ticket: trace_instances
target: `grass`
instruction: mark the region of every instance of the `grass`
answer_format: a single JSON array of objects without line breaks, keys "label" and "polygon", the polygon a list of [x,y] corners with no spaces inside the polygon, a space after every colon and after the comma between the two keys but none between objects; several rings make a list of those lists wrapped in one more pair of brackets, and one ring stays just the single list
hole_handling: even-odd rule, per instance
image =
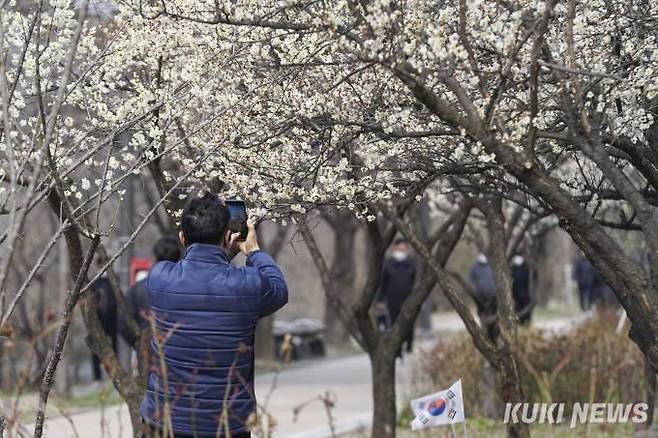
[{"label": "grass", "polygon": [[[621,438],[635,436],[633,424],[609,424],[603,425],[591,424],[589,425],[579,425],[573,429],[566,425],[532,425],[530,430],[533,438]],[[466,424],[466,436],[470,438],[480,437],[485,438],[508,438],[505,426],[500,422],[489,419],[478,418],[468,420]],[[399,425],[396,436],[400,438],[448,438],[464,436],[464,426],[460,424],[455,424],[454,435],[450,426],[440,426],[419,431],[411,431],[408,425]],[[340,435],[341,438],[365,438],[370,436],[368,430],[361,430]]]},{"label": "grass", "polygon": [[108,406],[118,404],[122,402],[122,400],[110,382],[108,382],[102,387],[85,394],[65,399],[59,398],[53,398],[53,402],[58,408],[70,411],[77,411],[97,408],[103,406]]},{"label": "grass", "polygon": [[[88,392],[68,398],[64,398],[58,397],[51,393],[47,408],[47,415],[51,418],[60,416],[64,413],[68,414],[97,409],[103,406],[110,406],[122,403],[122,400],[110,382],[106,382],[102,387],[94,389]],[[32,423],[36,415],[39,396],[37,392],[22,394],[18,411],[21,423]],[[2,399],[13,403],[14,394],[2,394]]]}]

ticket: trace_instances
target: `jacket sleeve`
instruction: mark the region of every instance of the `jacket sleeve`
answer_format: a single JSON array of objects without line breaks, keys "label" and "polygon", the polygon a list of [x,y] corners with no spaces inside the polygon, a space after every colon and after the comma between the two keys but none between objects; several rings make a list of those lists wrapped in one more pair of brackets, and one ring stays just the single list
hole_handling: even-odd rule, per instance
[{"label": "jacket sleeve", "polygon": [[263,251],[259,250],[250,253],[247,258],[246,265],[257,269],[261,277],[262,290],[261,291],[262,297],[260,313],[263,316],[273,313],[285,305],[288,300],[288,288],[282,272],[271,257]]}]

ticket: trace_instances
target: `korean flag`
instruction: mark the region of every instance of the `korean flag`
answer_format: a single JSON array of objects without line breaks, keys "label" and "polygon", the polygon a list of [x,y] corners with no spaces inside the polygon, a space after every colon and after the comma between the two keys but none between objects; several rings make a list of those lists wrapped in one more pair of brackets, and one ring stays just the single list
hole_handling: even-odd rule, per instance
[{"label": "korean flag", "polygon": [[416,418],[411,423],[412,430],[416,430],[441,425],[453,424],[465,421],[461,381],[460,379],[448,389],[426,396],[411,401],[411,408]]}]

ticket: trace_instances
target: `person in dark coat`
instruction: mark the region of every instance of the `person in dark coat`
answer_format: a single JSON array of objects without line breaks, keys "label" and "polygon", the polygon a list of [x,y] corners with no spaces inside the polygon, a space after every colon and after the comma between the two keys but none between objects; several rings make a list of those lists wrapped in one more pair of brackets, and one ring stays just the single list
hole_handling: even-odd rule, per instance
[{"label": "person in dark coat", "polygon": [[[151,344],[152,365],[149,369],[146,389],[140,412],[147,428],[146,434],[161,433],[165,424],[170,425],[175,437],[223,437],[242,438],[250,436],[247,422],[257,409],[254,391],[254,335],[258,320],[284,306],[288,299],[288,290],[283,274],[272,258],[259,248],[255,227],[249,223],[246,241],[238,241],[239,234],[228,229],[229,211],[216,195],[208,194],[200,198],[192,198],[183,211],[179,238],[186,252],[179,262],[161,261],[152,267],[147,278],[147,287],[155,328]],[[232,266],[231,261],[239,251],[246,255],[246,267]],[[163,410],[164,406],[170,407],[168,413]]]},{"label": "person in dark coat", "polygon": [[[117,306],[116,299],[111,287],[110,280],[105,273],[95,281],[92,287],[96,293],[97,309],[97,314],[104,332],[110,339],[115,354],[117,350]],[[96,355],[92,353],[92,370],[94,380],[99,381],[102,379],[102,364],[100,358]],[[103,266],[103,261],[98,258],[97,264],[99,268]]]},{"label": "person in dark coat", "polygon": [[493,270],[486,257],[484,254],[480,254],[471,268],[469,275],[471,283],[479,297],[486,298],[496,297],[496,288],[494,278]]},{"label": "person in dark coat", "polygon": [[619,303],[613,291],[598,272],[594,270],[594,278],[592,286],[591,301],[593,306],[594,305],[598,304],[605,307],[619,307]]},{"label": "person in dark coat", "polygon": [[[408,244],[404,239],[399,238],[394,241],[393,249],[390,256],[384,262],[382,269],[382,275],[378,300],[378,308],[385,308],[388,314],[388,320],[386,324],[387,330],[395,322],[407,297],[412,293],[414,287],[416,271],[416,265],[415,260],[411,257]],[[411,353],[413,346],[414,330],[412,329],[410,334],[406,341],[406,351]]]},{"label": "person in dark coat", "polygon": [[598,275],[593,266],[585,256],[581,254],[576,260],[573,271],[573,279],[577,284],[579,292],[581,309],[585,311],[589,310],[597,298],[595,295],[599,289],[596,286]]},{"label": "person in dark coat", "polygon": [[512,278],[513,282],[512,289],[513,298],[515,305],[515,310],[521,324],[525,325],[530,323],[533,307],[533,302],[530,289],[530,271],[527,263],[525,259],[522,255],[516,255],[512,258],[511,265]]},{"label": "person in dark coat", "polygon": [[581,254],[577,259],[574,266],[573,277],[577,284],[579,289],[582,310],[590,310],[594,305],[599,304],[603,306],[614,307],[618,307],[619,303],[613,291],[587,258]]},{"label": "person in dark coat", "polygon": [[479,254],[469,273],[470,282],[475,292],[475,301],[480,319],[492,338],[496,336],[496,327],[495,322],[497,310],[496,287],[492,268],[485,254]]},{"label": "person in dark coat", "polygon": [[[136,282],[128,291],[126,295],[126,300],[131,314],[134,319],[141,330],[146,330],[149,326],[150,305],[146,283],[146,277]],[[160,238],[153,247],[153,253],[156,263],[162,261],[168,261],[177,262],[181,256],[181,250],[179,242],[175,235],[168,235]],[[120,332],[128,344],[135,347],[138,339],[128,326],[126,318],[120,316],[119,321]]]}]

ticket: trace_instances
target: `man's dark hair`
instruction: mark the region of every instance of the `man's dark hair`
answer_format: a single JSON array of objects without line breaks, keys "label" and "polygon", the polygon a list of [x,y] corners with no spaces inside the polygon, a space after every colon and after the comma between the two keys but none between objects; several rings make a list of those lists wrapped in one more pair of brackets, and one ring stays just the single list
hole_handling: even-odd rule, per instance
[{"label": "man's dark hair", "polygon": [[181,222],[181,228],[185,238],[187,246],[196,243],[219,245],[229,223],[230,215],[228,209],[220,200],[217,196],[207,192],[203,197],[199,198],[195,197],[188,202],[183,212]]},{"label": "man's dark hair", "polygon": [[401,245],[399,244],[403,244],[407,245],[407,241],[402,237],[396,237],[394,241],[394,246]]},{"label": "man's dark hair", "polygon": [[158,261],[168,261],[177,262],[181,257],[181,250],[179,242],[175,235],[167,235],[158,239],[153,248],[153,254],[157,262]]}]

